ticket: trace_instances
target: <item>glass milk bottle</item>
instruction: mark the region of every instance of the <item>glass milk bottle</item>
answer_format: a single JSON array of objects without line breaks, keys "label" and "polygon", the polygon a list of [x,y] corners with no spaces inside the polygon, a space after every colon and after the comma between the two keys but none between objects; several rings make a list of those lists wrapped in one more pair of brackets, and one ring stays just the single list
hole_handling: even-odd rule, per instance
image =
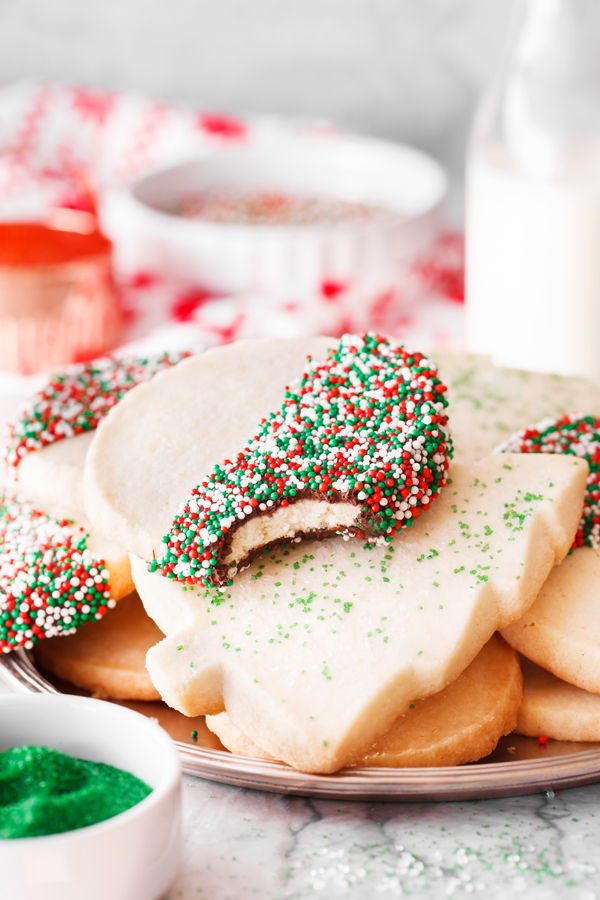
[{"label": "glass milk bottle", "polygon": [[491,355],[495,364],[600,379],[600,0],[521,0],[515,10],[515,27],[509,48],[496,80],[484,100],[474,128],[467,169],[467,343],[470,351]]}]

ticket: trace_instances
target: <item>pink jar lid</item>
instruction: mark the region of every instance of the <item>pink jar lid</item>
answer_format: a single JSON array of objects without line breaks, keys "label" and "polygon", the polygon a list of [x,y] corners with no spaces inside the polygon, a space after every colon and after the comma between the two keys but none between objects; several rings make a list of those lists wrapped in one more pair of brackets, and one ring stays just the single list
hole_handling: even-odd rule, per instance
[{"label": "pink jar lid", "polygon": [[0,268],[51,267],[70,263],[98,255],[111,253],[112,244],[101,232],[81,233],[73,231],[58,230],[37,222],[18,222],[14,223],[0,223]]}]

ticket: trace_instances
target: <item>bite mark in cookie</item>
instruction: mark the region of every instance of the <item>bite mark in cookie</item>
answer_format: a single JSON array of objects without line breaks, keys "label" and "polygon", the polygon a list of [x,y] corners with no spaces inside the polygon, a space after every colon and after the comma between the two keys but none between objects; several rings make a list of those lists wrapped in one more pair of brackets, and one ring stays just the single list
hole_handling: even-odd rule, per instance
[{"label": "bite mark in cookie", "polygon": [[281,409],[262,421],[257,432],[233,461],[227,460],[190,493],[164,541],[167,546],[164,558],[152,561],[149,569],[186,583],[223,586],[260,550],[275,543],[309,536],[321,538],[334,534],[389,541],[399,528],[412,525],[444,486],[452,448],[447,428],[445,389],[431,361],[375,334],[345,335],[324,362],[309,362],[298,383],[288,388]]}]

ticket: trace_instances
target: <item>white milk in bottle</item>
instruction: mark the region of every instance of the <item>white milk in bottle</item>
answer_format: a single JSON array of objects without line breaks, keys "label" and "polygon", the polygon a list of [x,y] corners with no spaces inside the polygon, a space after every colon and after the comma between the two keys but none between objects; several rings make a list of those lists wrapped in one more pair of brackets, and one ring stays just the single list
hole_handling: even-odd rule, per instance
[{"label": "white milk in bottle", "polygon": [[[468,346],[474,351],[491,355],[495,364],[588,377],[600,382],[600,14],[600,1],[592,8],[587,0],[526,0],[521,5],[520,27],[510,55],[476,126],[467,172],[467,250],[466,283]],[[595,37],[593,66],[586,55],[591,32]],[[586,33],[580,33],[586,9],[590,14]]]}]

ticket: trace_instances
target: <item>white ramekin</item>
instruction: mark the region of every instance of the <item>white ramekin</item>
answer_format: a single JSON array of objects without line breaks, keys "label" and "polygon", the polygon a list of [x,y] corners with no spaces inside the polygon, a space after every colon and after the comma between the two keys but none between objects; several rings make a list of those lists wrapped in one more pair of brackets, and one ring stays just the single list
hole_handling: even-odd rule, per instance
[{"label": "white ramekin", "polygon": [[[105,228],[115,242],[119,269],[157,271],[170,279],[199,286],[218,294],[250,292],[303,300],[322,293],[327,298],[345,290],[356,296],[372,296],[403,284],[411,263],[425,253],[439,227],[439,211],[446,189],[446,176],[437,162],[414,148],[382,140],[347,135],[333,130],[317,129],[259,136],[144,177],[127,192],[107,199],[103,219]],[[401,221],[392,216],[345,223],[277,226],[214,224],[171,214],[184,196],[214,188],[243,191],[272,190],[288,193],[321,196],[385,207],[402,215]]]},{"label": "white ramekin", "polygon": [[169,736],[153,721],[124,707],[98,700],[70,695],[0,695],[0,752],[21,745],[47,746],[77,757],[106,763],[131,772],[152,787],[152,793],[139,804],[104,822],[72,831],[49,836],[0,840],[0,897],[4,900],[159,900],[174,881],[180,861],[181,837],[181,769],[175,748]]}]

